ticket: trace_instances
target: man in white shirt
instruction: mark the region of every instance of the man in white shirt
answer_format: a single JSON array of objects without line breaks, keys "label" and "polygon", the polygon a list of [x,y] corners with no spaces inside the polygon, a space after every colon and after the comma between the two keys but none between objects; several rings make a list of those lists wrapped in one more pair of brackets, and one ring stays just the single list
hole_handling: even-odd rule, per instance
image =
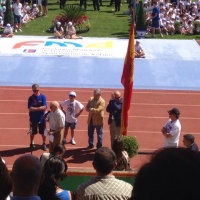
[{"label": "man in white shirt", "polygon": [[53,135],[54,137],[53,142],[49,141],[49,152],[51,153],[53,152],[53,148],[58,144],[61,144],[62,142],[63,136],[63,132],[65,125],[65,116],[61,109],[58,107],[60,107],[58,102],[56,101],[52,101],[50,105],[51,112],[47,115],[47,120],[49,123],[50,129],[48,133],[49,135]]},{"label": "man in white shirt", "polygon": [[180,111],[176,108],[172,108],[172,109],[168,111],[169,115],[169,119],[161,130],[162,134],[163,132],[164,140],[164,147],[178,147],[179,143],[179,139],[181,130],[181,125],[179,119]]},{"label": "man in white shirt", "polygon": [[74,137],[74,129],[76,128],[77,120],[77,119],[83,111],[84,107],[84,105],[75,99],[76,97],[76,93],[73,91],[72,90],[69,94],[69,99],[66,100],[61,103],[61,107],[63,111],[65,114],[65,129],[63,141],[62,143],[64,144],[68,143],[66,142],[66,138],[68,133],[69,127],[71,130],[71,141],[70,141],[74,146],[76,143]]}]

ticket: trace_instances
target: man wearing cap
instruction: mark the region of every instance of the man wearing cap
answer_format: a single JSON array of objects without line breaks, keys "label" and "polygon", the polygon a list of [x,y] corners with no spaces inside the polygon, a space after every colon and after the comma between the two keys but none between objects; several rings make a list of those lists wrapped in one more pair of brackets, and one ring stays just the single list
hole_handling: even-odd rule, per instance
[{"label": "man wearing cap", "polygon": [[89,145],[88,145],[87,149],[92,149],[94,146],[94,131],[96,128],[97,136],[98,134],[97,141],[98,139],[96,147],[98,148],[102,147],[103,133],[104,114],[105,102],[105,101],[101,96],[101,90],[99,89],[95,89],[93,95],[93,97],[90,97],[86,106],[86,111],[89,112],[88,119],[87,124],[88,122],[88,141]]},{"label": "man wearing cap", "polygon": [[71,130],[71,139],[70,144],[71,142],[74,146],[76,143],[74,137],[74,129],[76,128],[77,120],[77,119],[83,111],[84,107],[84,105],[74,98],[76,98],[76,93],[73,91],[72,90],[69,94],[69,99],[66,100],[61,103],[61,107],[65,114],[65,128],[64,137],[62,143],[64,144],[68,143],[66,141],[66,136],[67,138],[69,127]]},{"label": "man wearing cap", "polygon": [[39,131],[39,134],[41,134],[43,140],[43,144],[42,146],[43,150],[46,150],[47,148],[45,143],[46,139],[46,138],[44,135],[44,131],[46,127],[46,122],[44,118],[43,117],[45,113],[47,106],[46,96],[45,95],[40,93],[38,84],[33,84],[32,87],[33,94],[28,98],[28,107],[29,111],[30,129],[31,129],[30,136],[30,148],[35,148],[34,141],[34,137]]},{"label": "man wearing cap", "polygon": [[179,119],[180,112],[179,111],[177,108],[172,108],[172,109],[168,111],[169,115],[169,119],[161,130],[162,134],[163,132],[164,140],[164,147],[178,147],[179,143],[179,139],[181,130],[181,125]]}]

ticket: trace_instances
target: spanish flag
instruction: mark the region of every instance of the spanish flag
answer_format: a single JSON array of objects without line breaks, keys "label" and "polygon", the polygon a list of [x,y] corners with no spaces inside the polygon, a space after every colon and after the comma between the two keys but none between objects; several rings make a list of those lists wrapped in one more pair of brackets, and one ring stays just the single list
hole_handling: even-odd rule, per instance
[{"label": "spanish flag", "polygon": [[132,22],[131,27],[129,38],[127,51],[124,63],[123,74],[122,72],[121,82],[124,87],[124,95],[122,111],[121,122],[121,134],[123,135],[127,135],[128,119],[128,113],[130,108],[132,93],[133,85],[133,81],[134,63],[134,25]]}]

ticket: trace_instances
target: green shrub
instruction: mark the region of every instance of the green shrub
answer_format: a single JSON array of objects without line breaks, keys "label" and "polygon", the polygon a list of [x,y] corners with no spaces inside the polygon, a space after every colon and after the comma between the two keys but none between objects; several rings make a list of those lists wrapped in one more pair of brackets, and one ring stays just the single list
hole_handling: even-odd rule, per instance
[{"label": "green shrub", "polygon": [[174,24],[175,32],[176,34],[180,34],[181,32],[181,25],[182,25],[180,21],[175,21]]},{"label": "green shrub", "polygon": [[143,3],[141,0],[139,3],[139,8],[138,15],[136,21],[136,30],[146,30],[146,15],[143,7]]},{"label": "green shrub", "polygon": [[194,28],[194,34],[199,34],[200,32],[200,21],[195,21],[193,22]]},{"label": "green shrub", "polygon": [[139,146],[137,141],[135,137],[131,136],[123,136],[123,140],[124,148],[127,152],[130,158],[135,157],[133,156],[137,155],[138,150]]}]

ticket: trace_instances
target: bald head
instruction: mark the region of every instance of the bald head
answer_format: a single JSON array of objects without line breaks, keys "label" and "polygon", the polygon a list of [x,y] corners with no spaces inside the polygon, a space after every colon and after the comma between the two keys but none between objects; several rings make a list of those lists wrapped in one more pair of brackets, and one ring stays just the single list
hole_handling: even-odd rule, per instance
[{"label": "bald head", "polygon": [[50,108],[54,113],[59,107],[60,109],[60,106],[58,102],[56,101],[52,101],[50,104]]},{"label": "bald head", "polygon": [[30,154],[26,154],[21,156],[14,162],[11,174],[12,179],[13,183],[13,194],[16,195],[22,195],[22,192],[24,196],[35,195],[36,195],[39,187],[42,175],[42,167],[40,161],[36,156]]},{"label": "bald head", "polygon": [[114,96],[115,100],[119,100],[121,98],[121,94],[117,89],[114,93]]}]

